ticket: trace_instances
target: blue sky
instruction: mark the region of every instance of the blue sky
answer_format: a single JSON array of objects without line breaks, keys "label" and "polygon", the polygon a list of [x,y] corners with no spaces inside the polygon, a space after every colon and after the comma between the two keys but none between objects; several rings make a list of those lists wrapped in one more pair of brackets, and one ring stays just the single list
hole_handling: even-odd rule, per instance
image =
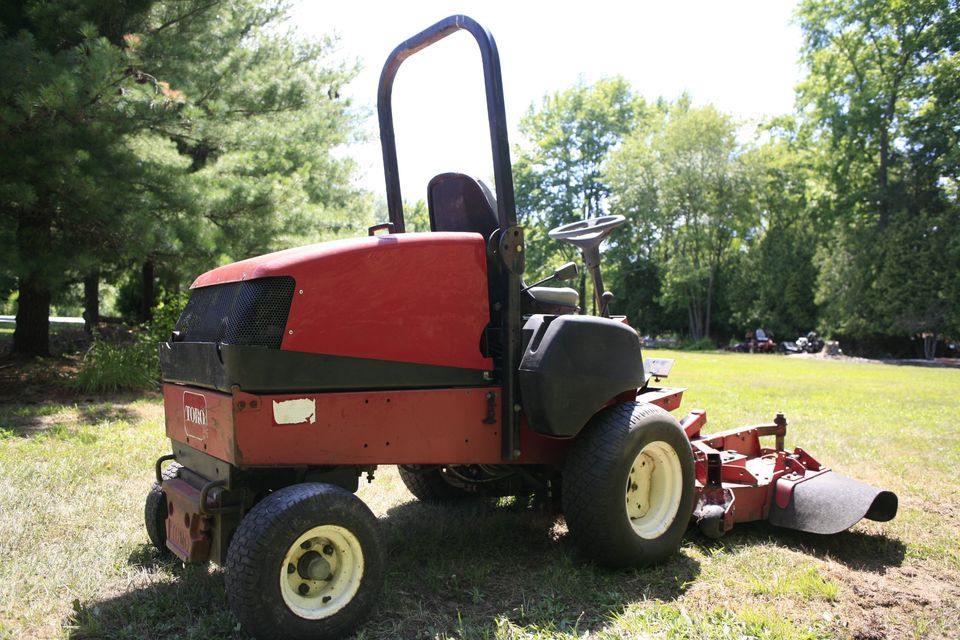
[{"label": "blue sky", "polygon": [[[375,110],[377,85],[382,64],[393,47],[441,18],[460,12],[475,18],[495,35],[500,54],[511,145],[521,141],[516,126],[528,107],[548,93],[608,76],[624,75],[639,94],[651,99],[661,96],[672,99],[687,90],[697,104],[711,103],[748,124],[766,116],[792,111],[795,86],[801,75],[797,62],[801,33],[791,20],[795,3],[778,0],[683,0],[672,2],[614,2],[606,0],[573,3],[490,0],[455,2],[426,1],[381,3],[362,0],[335,2],[300,0],[294,6],[295,26],[306,35],[336,33],[342,58],[361,62],[362,73],[343,92],[369,114],[367,125],[370,141],[346,150],[361,164],[361,185],[379,195],[384,192]],[[401,67],[394,89],[394,111],[403,195],[408,202],[425,197],[426,182],[438,172],[461,171],[487,179],[492,173],[479,57],[473,38],[461,32],[413,56]]]}]

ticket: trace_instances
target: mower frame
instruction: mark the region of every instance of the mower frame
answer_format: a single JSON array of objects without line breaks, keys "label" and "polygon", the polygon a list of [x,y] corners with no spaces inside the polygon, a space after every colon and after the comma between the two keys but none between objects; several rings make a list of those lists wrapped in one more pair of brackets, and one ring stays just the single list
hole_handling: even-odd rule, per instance
[{"label": "mower frame", "polygon": [[455,15],[442,20],[398,45],[387,58],[381,73],[378,90],[378,112],[389,219],[395,233],[405,232],[404,216],[392,111],[392,93],[394,80],[402,63],[416,53],[458,31],[465,30],[473,36],[479,48],[482,63],[494,174],[499,229],[487,240],[489,248],[498,255],[507,271],[507,295],[502,315],[502,334],[504,338],[504,355],[502,367],[497,367],[503,395],[501,414],[501,457],[505,460],[516,460],[520,455],[519,395],[517,378],[512,373],[519,367],[521,355],[521,279],[524,268],[524,247],[523,230],[517,224],[513,178],[507,129],[499,53],[493,35],[473,19],[462,15]]}]

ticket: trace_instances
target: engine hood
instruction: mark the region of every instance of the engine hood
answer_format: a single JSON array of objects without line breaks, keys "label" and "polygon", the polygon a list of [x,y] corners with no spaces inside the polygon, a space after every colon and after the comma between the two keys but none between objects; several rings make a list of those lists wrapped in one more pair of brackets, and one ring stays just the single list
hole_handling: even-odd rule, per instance
[{"label": "engine hood", "polygon": [[388,251],[393,248],[404,248],[408,249],[476,244],[479,234],[452,232],[391,234],[331,241],[273,252],[222,266],[199,275],[191,285],[191,289],[271,276],[291,276],[295,277],[317,263],[335,257],[346,258],[355,257],[360,261],[364,255],[374,251]]}]

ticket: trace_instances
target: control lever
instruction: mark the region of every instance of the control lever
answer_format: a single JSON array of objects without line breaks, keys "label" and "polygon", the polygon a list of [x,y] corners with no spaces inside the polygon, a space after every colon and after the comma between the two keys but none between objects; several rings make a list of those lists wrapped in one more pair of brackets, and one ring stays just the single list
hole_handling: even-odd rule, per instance
[{"label": "control lever", "polygon": [[533,284],[524,287],[521,291],[526,291],[531,288],[535,287],[554,280],[561,281],[569,280],[574,278],[580,273],[575,262],[569,262],[555,269],[553,274]]}]

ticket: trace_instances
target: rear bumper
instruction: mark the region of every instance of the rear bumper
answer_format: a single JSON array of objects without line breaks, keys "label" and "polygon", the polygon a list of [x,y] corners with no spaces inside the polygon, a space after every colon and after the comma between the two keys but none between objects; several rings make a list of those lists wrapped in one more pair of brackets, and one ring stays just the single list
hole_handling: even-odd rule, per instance
[{"label": "rear bumper", "polygon": [[189,563],[205,562],[210,558],[211,536],[211,518],[201,513],[201,491],[180,479],[169,479],[164,481],[162,487],[167,502],[168,512],[166,523],[166,546],[183,561]]}]

